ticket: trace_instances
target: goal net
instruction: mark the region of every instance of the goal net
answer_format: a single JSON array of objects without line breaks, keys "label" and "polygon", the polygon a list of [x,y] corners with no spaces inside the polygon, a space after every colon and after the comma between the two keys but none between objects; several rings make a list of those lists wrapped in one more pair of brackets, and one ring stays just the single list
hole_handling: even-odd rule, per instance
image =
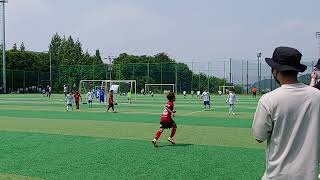
[{"label": "goal net", "polygon": [[97,99],[102,92],[105,96],[105,100],[107,100],[109,91],[113,90],[115,102],[120,103],[129,103],[128,99],[133,100],[131,101],[136,101],[136,80],[81,80],[79,86],[79,92],[82,94],[86,94],[90,91],[94,93],[94,94]]},{"label": "goal net", "polygon": [[169,92],[175,92],[175,84],[145,84],[145,90],[147,94],[150,94],[152,92],[155,94],[163,94]]},{"label": "goal net", "polygon": [[234,89],[234,86],[219,86],[219,92],[217,93],[221,94],[219,93],[224,94],[228,94],[229,92],[229,90]]}]

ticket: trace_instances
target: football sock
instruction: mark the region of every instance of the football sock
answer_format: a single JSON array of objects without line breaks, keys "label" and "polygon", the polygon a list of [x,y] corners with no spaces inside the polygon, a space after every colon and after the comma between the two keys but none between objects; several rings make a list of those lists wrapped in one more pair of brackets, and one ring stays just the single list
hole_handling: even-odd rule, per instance
[{"label": "football sock", "polygon": [[158,130],[156,133],[155,138],[157,141],[159,139],[163,131],[162,130]]},{"label": "football sock", "polygon": [[171,131],[171,133],[170,138],[173,138],[176,132],[176,128],[173,128]]}]

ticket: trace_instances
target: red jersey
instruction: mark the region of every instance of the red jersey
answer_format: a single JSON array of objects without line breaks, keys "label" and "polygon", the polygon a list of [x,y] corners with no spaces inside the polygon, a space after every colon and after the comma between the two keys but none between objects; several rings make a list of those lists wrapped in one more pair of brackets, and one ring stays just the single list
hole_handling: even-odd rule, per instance
[{"label": "red jersey", "polygon": [[252,88],[252,92],[255,93],[257,92],[257,89],[256,88]]},{"label": "red jersey", "polygon": [[174,105],[172,101],[168,101],[162,114],[161,118],[161,122],[164,122],[173,121],[172,116],[172,115],[167,109],[167,108],[171,110],[172,111],[173,111]]},{"label": "red jersey", "polygon": [[113,98],[113,94],[110,93],[109,96],[109,104],[113,104],[114,103]]},{"label": "red jersey", "polygon": [[75,93],[77,94],[74,94],[75,101],[78,102],[79,102],[81,96],[80,93]]}]

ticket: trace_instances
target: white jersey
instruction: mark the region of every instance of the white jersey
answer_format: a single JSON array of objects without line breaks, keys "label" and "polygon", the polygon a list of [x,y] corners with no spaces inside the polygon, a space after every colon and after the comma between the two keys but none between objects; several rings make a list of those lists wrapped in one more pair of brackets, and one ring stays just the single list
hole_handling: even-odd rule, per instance
[{"label": "white jersey", "polygon": [[197,96],[200,96],[200,93],[202,92],[198,91],[197,92]]},{"label": "white jersey", "polygon": [[92,92],[88,92],[87,95],[87,99],[91,101],[93,100],[93,93]]},{"label": "white jersey", "polygon": [[67,87],[65,85],[64,87],[63,90],[64,88],[64,93],[68,92],[67,91]]},{"label": "white jersey", "polygon": [[202,97],[204,102],[210,101],[210,97],[209,93],[205,91],[205,92],[202,93]]},{"label": "white jersey", "polygon": [[235,103],[237,100],[236,95],[233,93],[229,93],[228,97],[226,102],[230,104],[235,104]]},{"label": "white jersey", "polygon": [[67,104],[73,104],[74,99],[73,95],[69,95],[71,94],[67,95],[66,100],[67,100]]},{"label": "white jersey", "polygon": [[48,93],[49,91],[51,94],[52,88],[50,86],[48,89]]},{"label": "white jersey", "polygon": [[183,91],[183,95],[186,95],[186,91]]}]

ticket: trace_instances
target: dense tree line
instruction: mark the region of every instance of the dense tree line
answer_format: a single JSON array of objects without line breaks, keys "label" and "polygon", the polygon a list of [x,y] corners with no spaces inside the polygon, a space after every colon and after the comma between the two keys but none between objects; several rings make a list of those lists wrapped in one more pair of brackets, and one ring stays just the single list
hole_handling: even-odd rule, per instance
[{"label": "dense tree line", "polygon": [[[70,36],[67,38],[56,33],[52,38],[49,47],[49,51],[41,52],[27,51],[23,41],[18,49],[16,42],[11,49],[6,51],[7,85],[8,90],[15,90],[18,88],[34,86],[45,86],[50,83],[49,79],[50,63],[50,57],[51,55],[52,71],[52,77],[54,89],[60,90],[63,84],[71,84],[73,85],[77,82],[74,80],[79,74],[78,68],[73,68],[77,65],[102,65],[103,63],[100,55],[100,51],[97,49],[95,55],[91,56],[88,52],[83,52],[82,45],[78,38],[76,41]],[[83,70],[83,74],[89,74],[92,69],[84,68]],[[1,58],[2,56],[2,50],[1,52]],[[1,65],[2,67],[2,60]]]},{"label": "dense tree line", "polygon": [[137,80],[137,86],[139,91],[143,88],[145,83],[177,84],[178,91],[181,92],[185,90],[190,93],[191,90],[196,91],[198,90],[203,91],[209,86],[210,92],[218,92],[218,87],[225,84],[224,80],[212,76],[208,77],[205,73],[194,74],[187,65],[183,63],[179,63],[163,52],[153,56],[141,56],[129,55],[125,53],[121,54],[113,60],[112,65],[104,64],[99,50],[96,50],[95,55],[90,55],[87,51],[83,51],[81,43],[79,39],[75,40],[71,37],[61,36],[57,33],[53,35],[50,43],[48,52],[34,52],[26,50],[24,43],[20,44],[19,49],[15,43],[13,47],[6,52],[7,60],[7,87],[13,89],[24,87],[37,86],[45,86],[49,84],[50,58],[51,56],[52,70],[52,78],[53,90],[57,92],[62,90],[62,86],[66,84],[74,88],[78,88],[79,81],[83,79],[113,79],[118,80],[130,79]]}]

